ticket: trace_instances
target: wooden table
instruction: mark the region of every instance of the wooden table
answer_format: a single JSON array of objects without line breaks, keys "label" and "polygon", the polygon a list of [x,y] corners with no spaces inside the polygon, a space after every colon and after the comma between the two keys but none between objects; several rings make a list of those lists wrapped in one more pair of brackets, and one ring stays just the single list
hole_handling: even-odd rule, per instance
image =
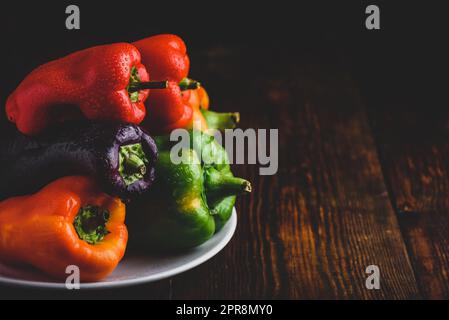
[{"label": "wooden table", "polygon": [[[195,76],[205,84],[210,93],[216,110],[240,111],[242,116],[241,128],[279,128],[279,172],[273,176],[260,176],[257,165],[234,166],[236,173],[253,181],[254,190],[251,196],[241,198],[238,202],[239,224],[234,238],[222,252],[206,263],[184,274],[156,283],[124,289],[108,291],[57,293],[0,288],[0,297],[52,297],[174,299],[388,299],[449,298],[449,145],[446,132],[441,129],[446,119],[443,115],[422,117],[420,110],[409,109],[403,102],[374,99],[364,96],[345,62],[331,54],[318,54],[306,50],[292,51],[267,50],[262,54],[253,54],[253,49],[215,48],[192,55]],[[366,277],[365,268],[376,264],[380,269],[380,290],[368,290],[365,285]]]}]

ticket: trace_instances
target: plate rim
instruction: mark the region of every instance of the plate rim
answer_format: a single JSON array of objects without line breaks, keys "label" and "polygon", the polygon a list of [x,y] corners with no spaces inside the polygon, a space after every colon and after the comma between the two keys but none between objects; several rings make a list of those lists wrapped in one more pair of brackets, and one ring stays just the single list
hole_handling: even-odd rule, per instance
[{"label": "plate rim", "polygon": [[[81,283],[78,290],[107,289],[118,288],[149,283],[161,280],[183,273],[196,267],[209,260],[225,248],[232,238],[235,233],[237,225],[237,214],[236,209],[234,206],[232,214],[227,224],[229,229],[228,233],[225,236],[217,245],[202,255],[182,265],[172,269],[151,275],[134,279],[111,281],[99,282]],[[67,290],[65,283],[57,282],[31,281],[27,280],[23,280],[2,276],[0,274],[0,284],[16,287],[40,289],[62,289]]]}]

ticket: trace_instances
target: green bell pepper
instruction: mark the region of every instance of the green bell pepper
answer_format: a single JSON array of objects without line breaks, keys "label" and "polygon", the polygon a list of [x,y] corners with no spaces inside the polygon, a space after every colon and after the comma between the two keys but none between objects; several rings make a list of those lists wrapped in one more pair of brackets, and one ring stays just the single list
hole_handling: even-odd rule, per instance
[{"label": "green bell pepper", "polygon": [[216,112],[209,110],[201,109],[202,114],[205,119],[209,129],[214,129],[222,131],[226,129],[234,129],[240,121],[240,113],[236,112]]},{"label": "green bell pepper", "polygon": [[170,153],[174,143],[169,141],[167,136],[155,138],[159,151],[159,158],[156,164],[156,181],[151,191],[129,206],[129,213],[126,218],[130,236],[130,246],[152,249],[184,249],[197,246],[208,240],[219,230],[223,227],[230,217],[238,195],[251,192],[251,184],[246,180],[236,177],[232,174],[227,153],[223,147],[216,142],[213,136],[194,130],[189,132],[191,148],[182,148],[179,152],[181,163],[175,164],[171,159]]}]

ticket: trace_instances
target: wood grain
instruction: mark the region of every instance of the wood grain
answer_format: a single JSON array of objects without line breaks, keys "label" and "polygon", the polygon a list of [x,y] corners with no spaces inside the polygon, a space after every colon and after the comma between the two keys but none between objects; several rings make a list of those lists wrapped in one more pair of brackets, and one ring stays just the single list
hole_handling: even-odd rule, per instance
[{"label": "wood grain", "polygon": [[[413,273],[393,208],[390,204],[375,146],[357,90],[341,69],[335,68],[335,61],[305,54],[293,59],[290,54],[268,53],[261,60],[241,52],[237,54],[224,50],[211,51],[203,59],[207,69],[200,75],[219,89],[211,95],[219,101],[223,110],[235,109],[242,112],[243,127],[256,128],[279,128],[280,144],[280,170],[276,176],[259,176],[257,166],[237,167],[237,172],[253,181],[254,192],[249,199],[241,199],[238,206],[239,226],[236,235],[230,245],[214,260],[173,280],[174,298],[228,298],[232,299],[253,298],[329,299],[410,298],[419,297]],[[379,265],[381,272],[381,290],[366,290],[365,285],[365,268],[372,264]],[[234,79],[243,79],[245,75],[254,73],[258,76],[242,88],[218,91]],[[266,61],[295,61],[295,63],[280,63],[259,69]]]},{"label": "wood grain", "polygon": [[449,298],[449,165],[449,142],[447,130],[444,126],[449,118],[447,112],[432,113],[427,110],[412,108],[413,104],[402,104],[396,105],[386,104],[372,112],[373,126],[377,138],[386,180],[391,190],[391,196],[396,207],[402,232],[408,248],[418,283],[424,297],[435,299]]}]

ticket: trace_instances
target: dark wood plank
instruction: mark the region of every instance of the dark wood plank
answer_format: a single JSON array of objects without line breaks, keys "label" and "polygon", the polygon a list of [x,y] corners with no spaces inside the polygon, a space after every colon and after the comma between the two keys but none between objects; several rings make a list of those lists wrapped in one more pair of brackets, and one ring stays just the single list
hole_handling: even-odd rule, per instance
[{"label": "dark wood plank", "polygon": [[[357,90],[341,69],[334,67],[336,62],[324,57],[293,53],[266,52],[262,58],[242,50],[238,52],[216,49],[201,57],[203,69],[195,70],[206,85],[211,82],[211,95],[222,110],[238,110],[242,112],[243,127],[258,128],[279,128],[280,144],[280,170],[276,176],[259,176],[257,166],[236,167],[237,172],[253,181],[255,192],[247,199],[241,199],[238,204],[239,222],[237,233],[229,246],[210,262],[173,279],[173,298],[229,298],[233,299],[254,298],[332,299],[415,298],[419,296],[413,273],[393,208],[390,204],[375,146]],[[367,290],[365,268],[372,264],[379,265],[381,273],[381,290]],[[252,78],[246,85],[227,90],[234,79],[246,79],[249,74]]]},{"label": "dark wood plank", "polygon": [[448,113],[437,109],[423,110],[412,108],[413,104],[400,104],[387,103],[382,108],[371,111],[373,127],[377,137],[385,176],[391,190],[392,197],[398,213],[399,222],[407,245],[418,282],[424,297],[438,299],[449,298],[449,140],[445,125],[448,118]]}]

